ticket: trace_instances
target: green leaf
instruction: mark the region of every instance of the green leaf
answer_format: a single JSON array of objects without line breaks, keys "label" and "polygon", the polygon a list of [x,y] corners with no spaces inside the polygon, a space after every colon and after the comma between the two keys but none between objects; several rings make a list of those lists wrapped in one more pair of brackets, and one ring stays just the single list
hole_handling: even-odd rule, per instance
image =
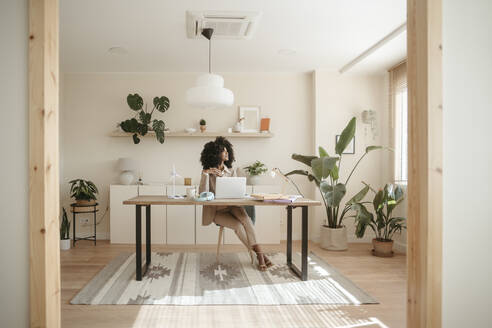
[{"label": "green leaf", "polygon": [[322,157],[329,157],[329,155],[323,147],[319,146],[318,150],[319,152],[319,156]]},{"label": "green leaf", "polygon": [[142,136],[145,136],[147,134],[148,130],[148,125],[144,124],[138,123],[137,127],[137,131],[136,132]]},{"label": "green leaf", "polygon": [[140,139],[138,137],[136,133],[134,135],[133,133],[132,139],[133,137],[134,144],[136,144],[140,143]]},{"label": "green leaf", "polygon": [[365,152],[368,153],[371,151],[381,149],[384,147],[382,146],[378,146],[372,145],[374,146],[370,146],[366,147],[366,148]]},{"label": "green leaf", "polygon": [[162,144],[164,143],[165,139],[165,133],[164,131],[165,127],[165,123],[161,120],[159,120],[155,119],[152,126],[154,131],[155,131],[157,140]]},{"label": "green leaf", "polygon": [[335,186],[330,185],[328,182],[324,181],[320,183],[320,188],[323,193],[328,207],[335,207],[339,206],[340,203],[346,192],[346,188],[344,184],[340,183],[335,185]]},{"label": "green leaf", "polygon": [[365,197],[369,190],[369,186],[366,186],[361,190],[346,203],[349,204],[353,204],[358,203]]},{"label": "green leaf", "polygon": [[151,115],[150,113],[146,113],[143,110],[139,112],[139,117],[142,124],[147,125],[151,122]]},{"label": "green leaf", "polygon": [[123,131],[130,133],[136,133],[138,129],[139,122],[135,118],[131,118],[133,119],[126,120],[120,123],[120,127],[121,127]]},{"label": "green leaf", "polygon": [[336,164],[339,158],[337,157],[323,157],[321,158],[316,158],[311,161],[311,165],[313,173],[314,176],[319,180],[325,179],[329,176],[331,171]]},{"label": "green leaf", "polygon": [[168,98],[164,96],[160,97],[156,97],[153,99],[153,103],[156,108],[158,111],[163,113],[168,110],[169,106],[170,106],[170,102]]},{"label": "green leaf", "polygon": [[364,236],[367,226],[370,226],[374,231],[375,229],[373,225],[373,214],[369,212],[365,206],[361,204],[356,204],[351,207],[356,211],[355,221],[356,223],[356,229],[355,233],[358,238],[362,238]]},{"label": "green leaf", "polygon": [[394,217],[392,218],[388,221],[388,223],[390,227],[394,227],[394,226],[402,223],[407,219],[403,217]]},{"label": "green leaf", "polygon": [[396,185],[395,189],[394,190],[394,198],[397,202],[398,205],[404,198],[404,194],[403,190],[400,185]]},{"label": "green leaf", "polygon": [[284,176],[294,175],[294,174],[298,175],[302,175],[307,177],[310,182],[315,181],[316,185],[319,186],[319,182],[316,178],[316,177],[311,174],[307,171],[303,170],[294,170],[289,172]]},{"label": "green leaf", "polygon": [[311,167],[311,161],[314,159],[319,158],[316,156],[308,156],[297,154],[292,154],[291,158],[302,163],[310,167]]},{"label": "green leaf", "polygon": [[336,154],[341,155],[346,148],[352,140],[354,137],[356,129],[356,119],[354,116],[342,132],[338,141],[335,148]]},{"label": "green leaf", "polygon": [[129,94],[127,97],[127,102],[130,108],[135,111],[141,110],[143,106],[143,99],[136,93],[134,94]]},{"label": "green leaf", "polygon": [[337,166],[335,165],[331,171],[330,174],[331,178],[336,181],[337,179],[338,181],[339,175],[339,171]]},{"label": "green leaf", "polygon": [[382,209],[384,201],[384,194],[383,190],[379,190],[376,194],[373,200],[373,203],[374,209],[377,213],[378,212]]}]

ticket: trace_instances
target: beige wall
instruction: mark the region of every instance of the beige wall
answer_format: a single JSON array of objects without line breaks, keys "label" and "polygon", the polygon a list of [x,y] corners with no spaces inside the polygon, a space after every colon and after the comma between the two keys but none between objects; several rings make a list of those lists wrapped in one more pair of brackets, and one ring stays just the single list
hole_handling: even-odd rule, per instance
[{"label": "beige wall", "polygon": [[0,41],[2,45],[0,67],[0,105],[3,116],[0,122],[0,151],[2,160],[0,174],[0,216],[2,224],[0,231],[0,258],[2,265],[0,277],[0,327],[29,327],[29,236],[28,213],[28,64],[28,11],[27,0],[1,0],[0,5]]},{"label": "beige wall", "polygon": [[[185,90],[194,83],[195,74],[179,73],[130,73],[64,74],[62,78],[61,123],[61,159],[62,173],[61,200],[63,204],[68,205],[68,181],[76,177],[81,177],[93,180],[101,189],[100,199],[102,214],[107,205],[110,184],[118,181],[118,173],[115,166],[118,157],[132,157],[140,159],[144,172],[144,180],[148,182],[166,182],[174,162],[180,175],[192,177],[196,184],[200,169],[199,154],[206,139],[168,138],[163,146],[151,138],[143,138],[140,145],[134,145],[129,138],[116,138],[107,136],[116,127],[116,123],[128,117],[131,113],[126,103],[126,94],[137,92],[148,102],[155,95],[167,95],[171,101],[171,109],[164,114],[158,114],[172,130],[180,130],[186,127],[196,127],[200,118],[206,118],[209,130],[223,130],[233,125],[238,116],[237,105],[261,105],[261,115],[272,118],[271,130],[276,134],[273,139],[231,139],[235,146],[238,165],[242,167],[258,159],[266,163],[270,167],[279,167],[286,172],[292,169],[301,168],[302,164],[289,159],[292,153],[313,154],[318,145],[322,145],[333,154],[335,139],[352,116],[357,116],[356,155],[343,155],[342,175],[346,176],[367,145],[389,143],[384,131],[388,129],[387,112],[387,80],[385,75],[361,76],[316,71],[316,73],[234,73],[224,74],[226,86],[235,92],[235,109],[203,110],[190,108],[184,103]],[[382,172],[386,161],[382,152],[373,152],[363,161],[350,182],[347,195],[352,195],[362,188],[361,179],[377,187],[386,181]],[[360,123],[360,113],[366,109],[375,109],[378,114],[378,135],[373,139],[370,128]],[[316,241],[319,235],[319,227],[326,214],[321,208],[311,212],[310,237]],[[294,177],[308,197],[317,194],[312,184],[302,177]],[[371,241],[371,232],[362,240],[356,239],[353,233],[353,219],[348,219],[345,223],[349,229],[349,241]],[[99,238],[108,238],[109,220],[108,214],[98,228]],[[299,220],[295,220],[295,238],[299,238]],[[263,176],[262,184],[280,183]]]},{"label": "beige wall", "polygon": [[[364,152],[366,147],[370,145],[387,145],[387,141],[381,133],[389,127],[385,119],[388,109],[387,98],[387,80],[384,75],[361,75],[341,74],[330,72],[316,71],[314,76],[315,90],[315,147],[313,151],[317,151],[317,146],[323,146],[333,157],[335,145],[335,136],[340,133],[353,116],[357,117],[357,128],[355,138],[356,155],[343,155],[340,176],[344,181],[357,161]],[[377,188],[384,183],[382,172],[382,151],[374,151],[367,155],[353,175],[347,187],[347,193],[342,204],[364,187],[362,180]],[[370,127],[362,124],[361,119],[362,110],[374,109],[377,114],[377,127],[378,135],[373,138]],[[372,231],[368,231],[363,239],[357,239],[354,234],[354,223],[352,217],[343,221],[348,230],[348,242],[370,241],[373,237]],[[316,241],[319,237],[319,227],[327,217],[323,208],[316,210],[316,219],[311,226],[311,237]],[[319,199],[319,191],[317,195]]]},{"label": "beige wall", "polygon": [[[64,74],[62,78],[61,123],[61,203],[66,206],[70,203],[68,196],[68,181],[74,178],[91,179],[100,189],[101,216],[108,203],[109,184],[118,182],[119,173],[115,167],[118,157],[132,157],[140,160],[144,171],[144,180],[148,182],[167,182],[172,165],[176,164],[178,173],[193,178],[193,183],[197,183],[201,168],[199,157],[203,145],[208,139],[184,138],[168,138],[162,146],[153,138],[144,138],[139,145],[134,145],[130,138],[115,138],[107,135],[116,128],[116,124],[132,114],[126,103],[126,94],[138,92],[148,102],[155,96],[167,95],[171,101],[171,109],[163,114],[158,114],[172,130],[181,130],[187,127],[197,127],[200,118],[206,118],[209,130],[225,130],[233,125],[238,116],[237,105],[261,105],[261,115],[271,117],[271,128],[276,137],[269,139],[230,139],[234,143],[238,167],[243,167],[258,159],[271,168],[277,166],[286,171],[296,168],[298,164],[289,158],[292,152],[307,153],[313,148],[312,113],[312,74],[266,73],[223,74],[226,86],[235,92],[235,104],[233,109],[205,110],[190,108],[184,103],[185,90],[194,84],[195,74],[178,73],[146,74]],[[106,216],[98,228],[99,238],[108,238],[109,215]],[[311,191],[310,186],[304,179],[298,178],[301,189]],[[263,178],[262,184],[273,184],[269,176]],[[293,230],[298,238],[298,219]]]}]

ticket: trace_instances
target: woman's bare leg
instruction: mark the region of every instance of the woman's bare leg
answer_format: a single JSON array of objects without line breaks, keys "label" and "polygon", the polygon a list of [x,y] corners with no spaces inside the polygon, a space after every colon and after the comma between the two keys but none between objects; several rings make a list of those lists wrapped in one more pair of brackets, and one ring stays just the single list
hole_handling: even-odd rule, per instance
[{"label": "woman's bare leg", "polygon": [[262,251],[260,245],[256,241],[256,234],[251,219],[247,214],[243,207],[232,207],[231,212],[243,226],[246,232],[253,250],[257,253],[258,260],[261,266],[264,264],[267,268],[273,264],[271,262]]}]

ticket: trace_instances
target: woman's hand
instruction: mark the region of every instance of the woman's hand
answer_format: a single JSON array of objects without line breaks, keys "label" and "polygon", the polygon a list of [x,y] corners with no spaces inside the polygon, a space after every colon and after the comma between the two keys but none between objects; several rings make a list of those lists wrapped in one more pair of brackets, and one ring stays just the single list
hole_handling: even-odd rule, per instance
[{"label": "woman's hand", "polygon": [[203,173],[216,175],[217,176],[222,177],[223,174],[222,171],[217,168],[210,168],[206,170],[203,170]]}]

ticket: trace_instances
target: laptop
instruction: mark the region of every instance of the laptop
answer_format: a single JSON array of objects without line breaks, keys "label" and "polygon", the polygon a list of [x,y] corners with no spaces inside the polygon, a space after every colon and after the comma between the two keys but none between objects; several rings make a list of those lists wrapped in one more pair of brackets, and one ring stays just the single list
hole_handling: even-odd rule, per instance
[{"label": "laptop", "polygon": [[245,198],[246,194],[246,177],[216,177],[216,183],[215,190],[216,192],[215,197],[216,199],[239,198]]}]

